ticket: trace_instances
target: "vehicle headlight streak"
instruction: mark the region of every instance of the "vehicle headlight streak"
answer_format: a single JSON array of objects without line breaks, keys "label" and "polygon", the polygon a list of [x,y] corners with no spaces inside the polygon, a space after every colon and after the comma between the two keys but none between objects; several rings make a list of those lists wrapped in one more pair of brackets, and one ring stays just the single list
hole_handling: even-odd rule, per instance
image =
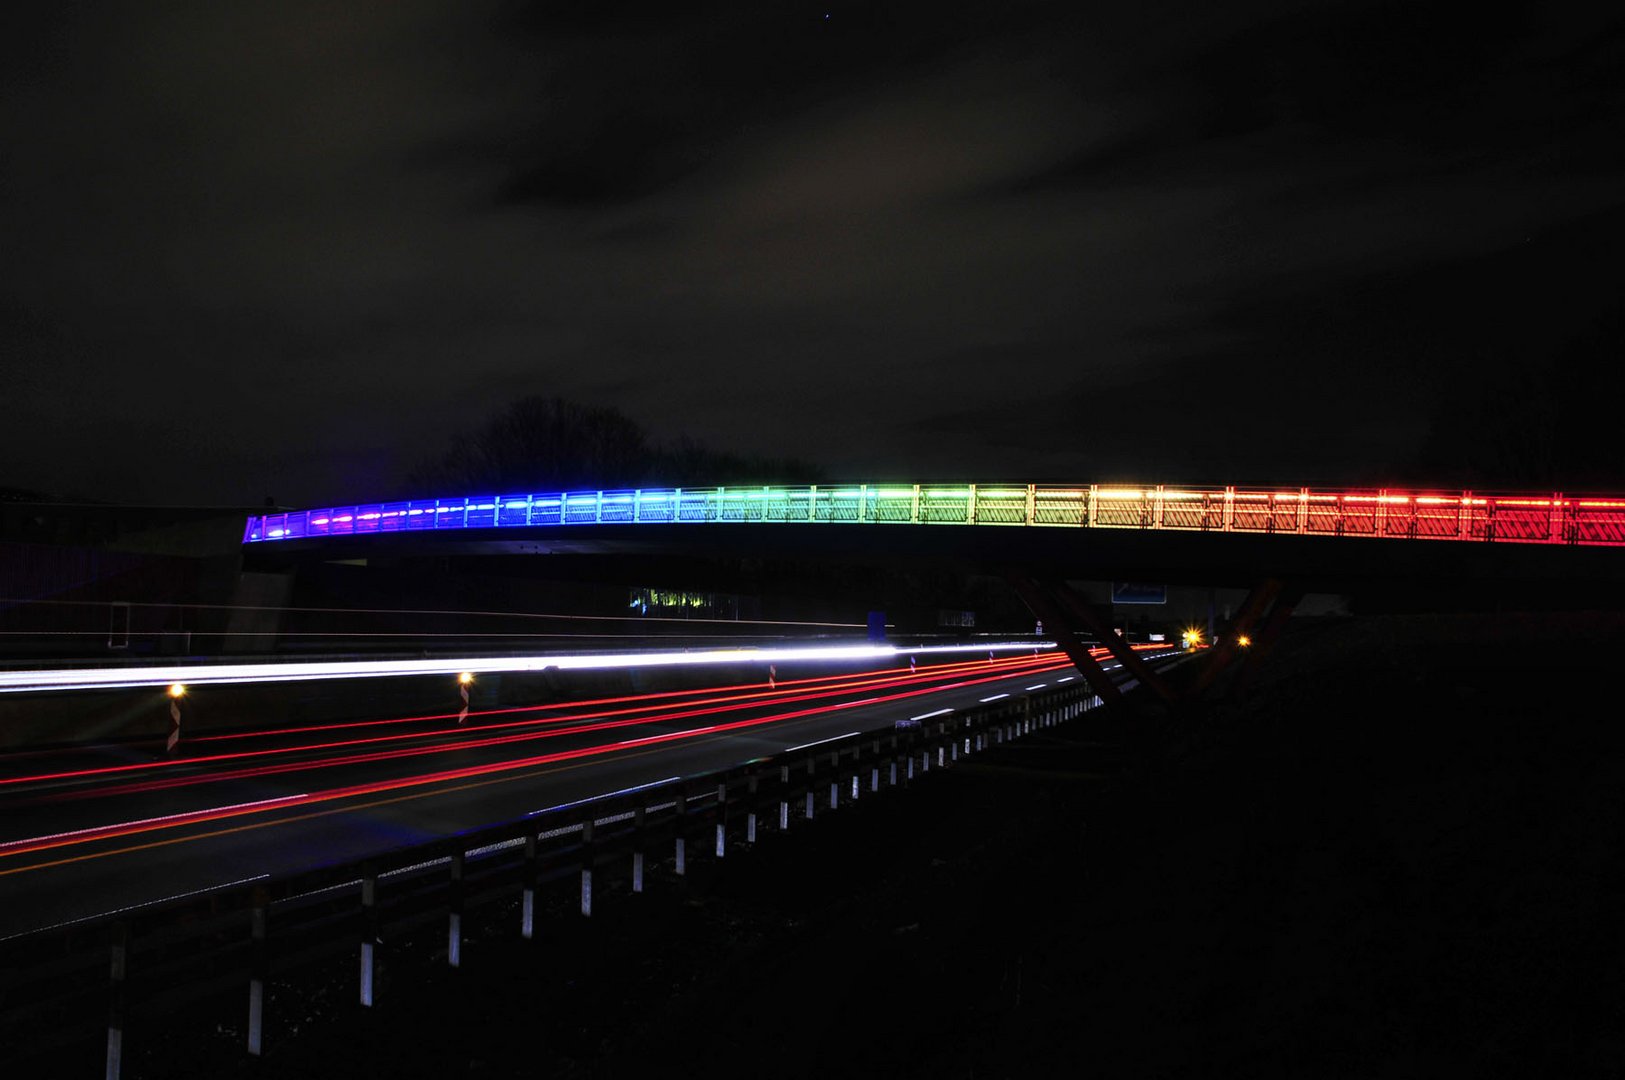
[{"label": "vehicle headlight streak", "polygon": [[87,668],[0,672],[0,693],[136,688],[184,684],[191,688],[207,685],[412,676],[559,671],[622,670],[634,668],[884,659],[910,654],[942,654],[1053,649],[1055,643],[1027,641],[956,645],[906,646],[882,644],[761,647],[638,653],[618,653],[353,661],[294,661],[277,663],[172,665],[145,667]]},{"label": "vehicle headlight streak", "polygon": [[924,669],[916,675],[876,673],[850,677],[837,685],[767,693],[758,692],[701,699],[673,712],[668,703],[465,727],[452,727],[289,746],[0,778],[0,789],[25,785],[143,773],[312,752],[331,752],[400,741],[545,727],[544,732],[534,730],[411,747],[262,766],[131,785],[112,791],[97,789],[88,794],[124,793],[381,761],[438,753],[454,752],[743,710],[774,702],[813,701],[862,690],[930,684],[940,691],[963,684],[938,685],[945,678],[980,672],[996,678],[1058,664],[1059,657],[1020,657],[1013,660],[943,665]]}]

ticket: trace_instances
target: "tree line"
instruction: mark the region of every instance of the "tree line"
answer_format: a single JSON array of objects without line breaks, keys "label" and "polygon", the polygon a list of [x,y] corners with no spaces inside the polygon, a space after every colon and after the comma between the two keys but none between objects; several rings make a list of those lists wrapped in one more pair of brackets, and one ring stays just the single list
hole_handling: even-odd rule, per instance
[{"label": "tree line", "polygon": [[560,398],[535,395],[514,401],[476,428],[458,434],[448,450],[411,470],[406,483],[413,491],[533,491],[652,486],[724,485],[774,483],[817,483],[824,478],[818,466],[792,458],[751,455],[719,450],[686,436],[669,441],[655,440],[640,424],[613,407],[586,405]]}]

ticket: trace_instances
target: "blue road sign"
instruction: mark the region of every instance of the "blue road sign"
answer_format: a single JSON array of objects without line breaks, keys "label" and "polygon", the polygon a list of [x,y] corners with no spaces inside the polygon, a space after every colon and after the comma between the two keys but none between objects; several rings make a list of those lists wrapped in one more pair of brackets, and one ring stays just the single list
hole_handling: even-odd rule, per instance
[{"label": "blue road sign", "polygon": [[1154,584],[1134,582],[1113,582],[1111,588],[1111,602],[1115,604],[1165,604],[1167,600],[1167,588],[1165,584]]}]

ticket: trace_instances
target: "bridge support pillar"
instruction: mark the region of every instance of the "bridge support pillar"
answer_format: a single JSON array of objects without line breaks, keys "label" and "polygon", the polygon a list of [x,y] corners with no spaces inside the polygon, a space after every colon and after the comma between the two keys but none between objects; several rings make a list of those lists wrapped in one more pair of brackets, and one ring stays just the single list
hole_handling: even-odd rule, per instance
[{"label": "bridge support pillar", "polygon": [[1040,587],[1049,592],[1072,619],[1074,625],[1081,624],[1093,633],[1128,672],[1143,685],[1153,691],[1165,704],[1172,705],[1177,701],[1177,695],[1128,643],[1111,627],[1109,617],[1102,617],[1101,612],[1061,580],[1040,581]]},{"label": "bridge support pillar", "polygon": [[1124,707],[1123,696],[1075,631],[1075,623],[1070,612],[1053,593],[1027,574],[1012,570],[1004,575],[1033,613],[1042,623],[1085,680],[1103,700],[1113,707],[1120,709]]}]

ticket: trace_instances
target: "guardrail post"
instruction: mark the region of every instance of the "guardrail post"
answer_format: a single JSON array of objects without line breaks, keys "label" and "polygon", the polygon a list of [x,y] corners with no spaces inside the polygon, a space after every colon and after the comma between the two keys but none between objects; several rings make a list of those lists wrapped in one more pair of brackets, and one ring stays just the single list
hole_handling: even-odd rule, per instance
[{"label": "guardrail post", "polygon": [[268,954],[267,941],[269,896],[264,886],[257,886],[253,893],[250,933],[251,939],[249,1000],[247,1027],[247,1050],[250,1055],[258,1056],[262,1053],[265,985],[268,972]]},{"label": "guardrail post", "polygon": [[377,887],[377,873],[370,863],[363,865],[361,883],[361,916],[360,971],[359,997],[362,1006],[371,1007],[374,1002],[375,949],[378,939],[378,922],[376,901]]},{"label": "guardrail post", "polygon": [[840,785],[839,760],[839,751],[831,753],[831,773],[829,796],[829,806],[831,810],[837,809]]},{"label": "guardrail post", "polygon": [[641,803],[634,812],[634,829],[632,861],[632,891],[636,894],[642,893],[644,884],[644,854],[642,850],[645,833],[644,832],[647,809]]},{"label": "guardrail post", "polygon": [[809,754],[807,761],[807,787],[805,799],[805,820],[810,821],[814,820],[815,798],[815,788],[813,780],[815,769],[815,758]]},{"label": "guardrail post", "polygon": [[753,844],[757,841],[758,775],[754,769],[748,775],[748,788],[747,797],[748,805],[746,842]]},{"label": "guardrail post", "polygon": [[106,1080],[119,1080],[122,1066],[122,1045],[125,1022],[129,940],[129,927],[127,921],[119,921],[114,928],[110,951],[109,1007],[106,1065]]},{"label": "guardrail post", "polygon": [[675,835],[674,851],[675,873],[680,876],[686,875],[686,848],[685,825],[688,801],[686,787],[679,785],[676,795],[676,802],[673,826]]},{"label": "guardrail post", "polygon": [[521,927],[522,938],[527,941],[534,939],[536,886],[539,874],[538,859],[538,837],[533,831],[525,836],[524,852]]},{"label": "guardrail post", "polygon": [[594,818],[589,814],[583,825],[581,845],[581,857],[580,880],[581,885],[580,900],[581,914],[585,917],[590,917],[592,913],[593,887],[593,872],[595,860]]},{"label": "guardrail post", "polygon": [[715,811],[715,856],[720,859],[725,857],[726,841],[727,788],[725,780],[718,784],[717,789]]},{"label": "guardrail post", "polygon": [[450,869],[450,890],[447,947],[448,947],[448,965],[453,968],[459,968],[461,955],[461,923],[463,908],[465,853],[459,849],[451,856]]},{"label": "guardrail post", "polygon": [[789,823],[789,799],[791,792],[789,777],[789,765],[781,765],[780,776],[781,786],[779,808],[779,829],[781,833],[788,831]]}]

